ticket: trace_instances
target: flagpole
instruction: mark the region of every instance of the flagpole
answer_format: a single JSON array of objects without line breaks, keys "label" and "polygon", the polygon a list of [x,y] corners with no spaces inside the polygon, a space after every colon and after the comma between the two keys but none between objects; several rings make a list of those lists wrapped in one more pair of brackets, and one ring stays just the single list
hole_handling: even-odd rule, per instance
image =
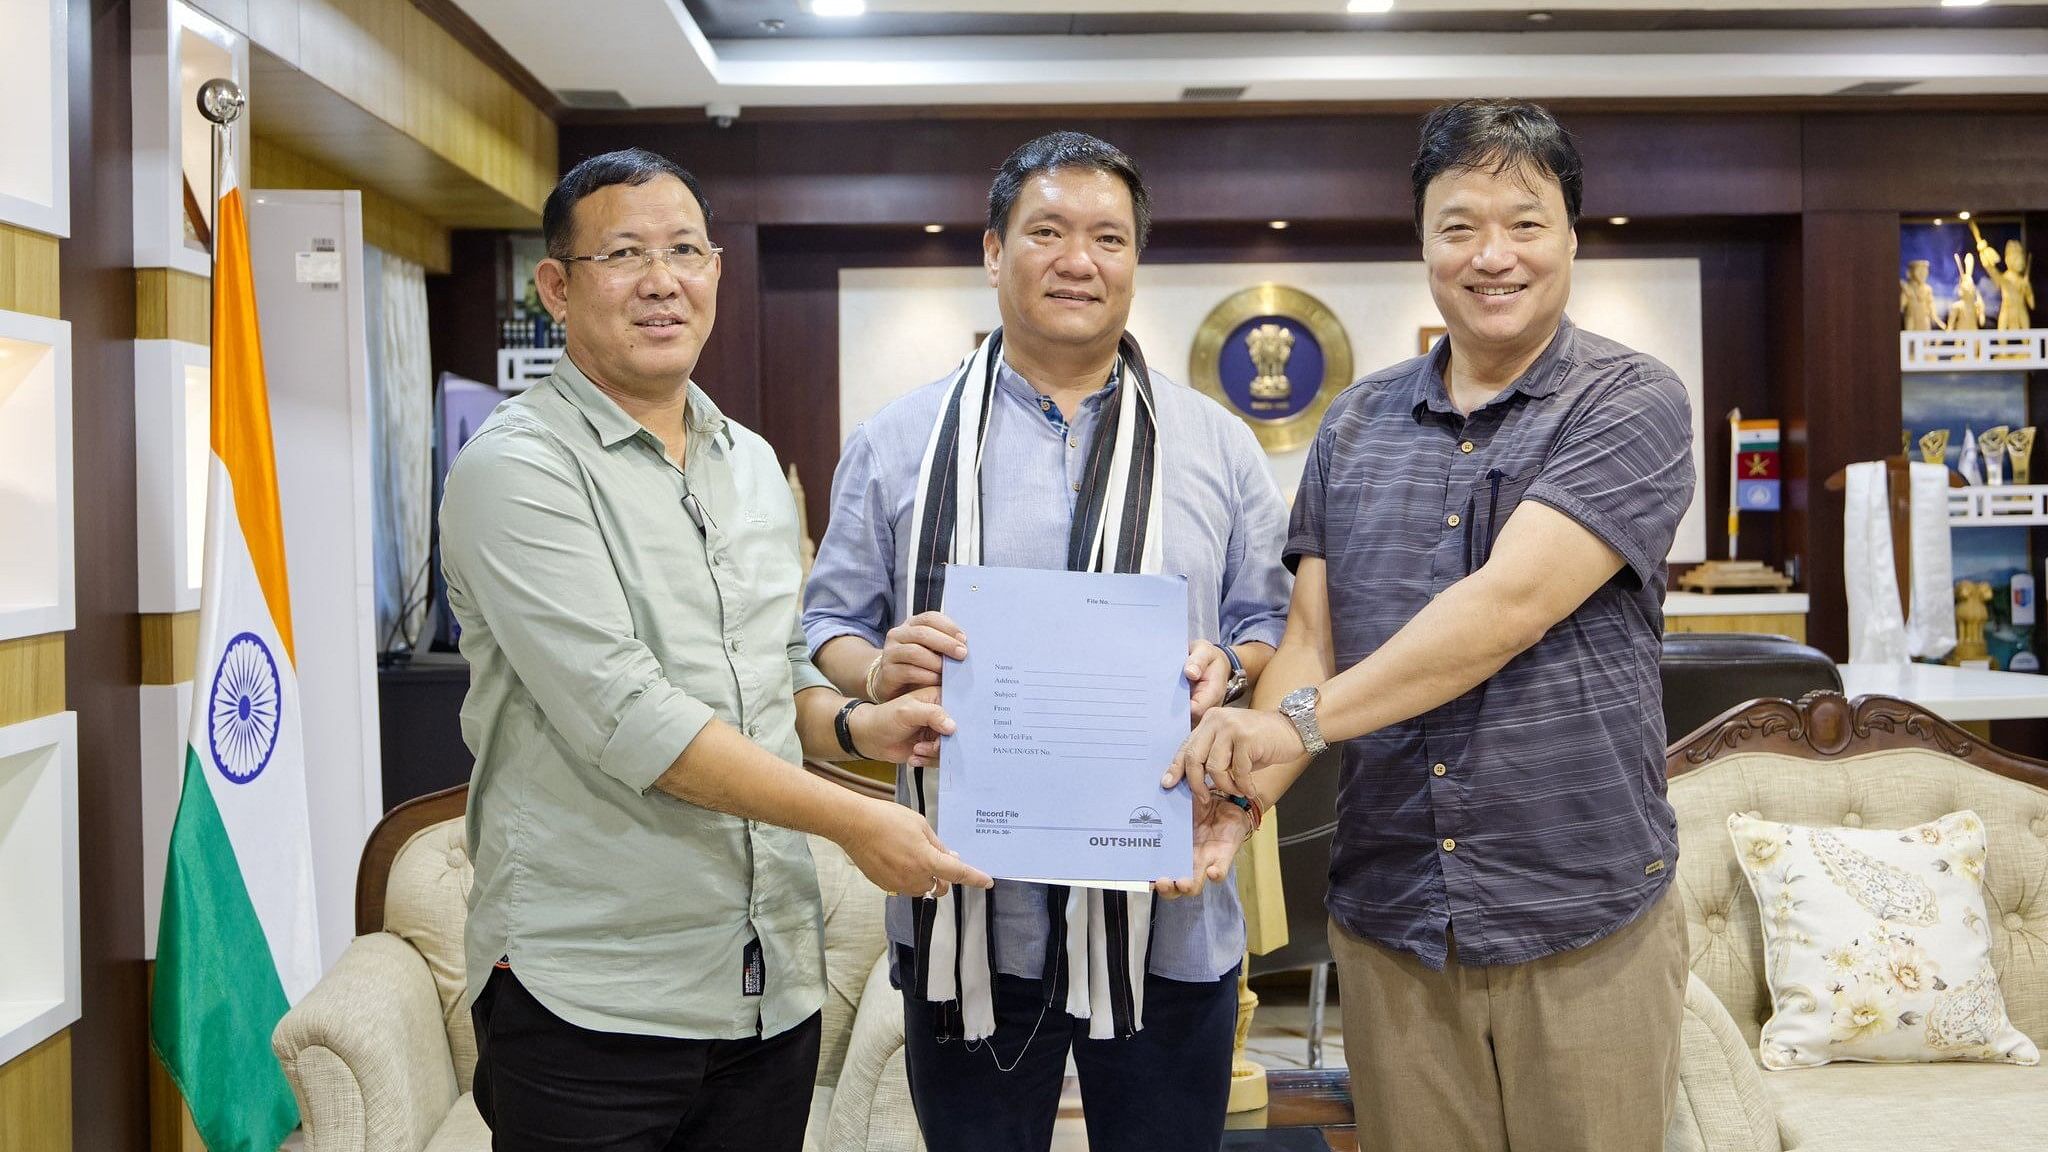
[{"label": "flagpole", "polygon": [[219,206],[221,194],[223,159],[227,156],[228,132],[246,107],[246,98],[237,84],[225,78],[214,78],[203,84],[197,95],[197,107],[212,126],[210,177],[210,199],[212,223],[209,251],[209,280],[217,271],[219,240]]},{"label": "flagpole", "polygon": [[1728,558],[1731,563],[1737,558],[1738,552],[1740,493],[1740,458],[1741,454],[1740,431],[1741,413],[1739,407],[1731,409],[1728,416],[1731,438],[1731,452],[1729,501],[1727,521],[1728,537]]}]

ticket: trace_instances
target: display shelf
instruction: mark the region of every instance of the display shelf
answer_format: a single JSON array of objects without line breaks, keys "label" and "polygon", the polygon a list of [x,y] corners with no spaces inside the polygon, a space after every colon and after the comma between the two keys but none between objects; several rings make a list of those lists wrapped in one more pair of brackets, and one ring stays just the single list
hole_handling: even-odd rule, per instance
[{"label": "display shelf", "polygon": [[168,340],[135,341],[138,571],[138,610],[146,614],[197,611],[203,562],[207,476],[210,453],[209,416],[210,398],[209,351],[204,345]]},{"label": "display shelf", "polygon": [[[249,93],[250,59],[247,39],[178,0],[138,0],[132,11],[133,220],[136,267],[170,267],[201,276],[210,276],[208,239],[212,224],[211,126],[196,108],[199,86],[216,77],[231,79]],[[249,116],[243,115],[232,128],[237,167],[244,188],[248,185]]]},{"label": "display shelf", "polygon": [[564,349],[559,347],[499,348],[496,386],[502,391],[521,392],[546,379],[552,374],[554,366],[564,353]]},{"label": "display shelf", "polygon": [[2048,485],[1991,485],[1953,488],[1949,491],[1950,524],[1954,527],[2015,527],[2048,526]]},{"label": "display shelf", "polygon": [[1905,331],[1900,333],[1901,369],[1907,372],[2015,372],[2048,368],[2048,329],[2001,330],[1953,331]]},{"label": "display shelf", "polygon": [[9,110],[0,123],[0,222],[60,237],[69,233],[69,155],[66,32],[67,0],[21,0],[0,5],[0,106]]},{"label": "display shelf", "polygon": [[0,310],[0,542],[0,640],[69,630],[74,626],[71,329],[67,322]]},{"label": "display shelf", "polygon": [[4,1064],[75,1022],[81,1015],[76,738],[76,715],[67,711],[0,728],[0,879],[0,1029],[0,1064]]}]

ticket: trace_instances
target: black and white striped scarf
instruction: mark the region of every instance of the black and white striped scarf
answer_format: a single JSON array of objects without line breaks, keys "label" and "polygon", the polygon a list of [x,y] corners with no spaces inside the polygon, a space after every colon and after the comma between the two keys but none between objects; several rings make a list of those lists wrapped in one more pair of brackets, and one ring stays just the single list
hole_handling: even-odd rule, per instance
[{"label": "black and white striped scarf", "polygon": [[[1163,569],[1160,450],[1151,380],[1137,342],[1127,334],[1120,339],[1116,371],[1122,383],[1090,446],[1069,536],[1066,567],[1076,571],[1161,573]],[[1002,332],[998,328],[967,360],[950,388],[920,465],[910,553],[911,579],[909,614],[941,609],[946,565],[981,563],[983,536],[980,473],[1001,360]],[[1151,893],[1054,885],[1047,888],[1049,928],[1044,974],[1048,996],[1063,961],[1068,975],[1066,1011],[1088,1020],[1091,1039],[1129,1037],[1141,1028],[1152,906]],[[937,899],[914,899],[915,970],[908,975],[912,989],[925,999],[948,1007],[938,1013],[943,1033],[976,1041],[993,1035],[994,944],[988,891],[957,887]],[[898,791],[936,826],[940,771],[900,766]]]}]

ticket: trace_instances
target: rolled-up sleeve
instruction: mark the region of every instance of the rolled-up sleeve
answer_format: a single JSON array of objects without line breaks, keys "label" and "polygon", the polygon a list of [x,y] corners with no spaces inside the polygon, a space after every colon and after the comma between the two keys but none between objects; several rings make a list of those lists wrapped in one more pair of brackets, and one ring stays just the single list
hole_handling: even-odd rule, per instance
[{"label": "rolled-up sleeve", "polygon": [[896,544],[892,510],[872,443],[864,426],[856,428],[845,447],[833,481],[831,514],[807,587],[801,628],[811,654],[838,636],[855,635],[879,647],[895,614],[893,577]]},{"label": "rolled-up sleeve", "polygon": [[654,653],[636,636],[630,607],[575,462],[541,429],[509,423],[489,427],[468,444],[448,478],[440,519],[444,571],[453,603],[484,621],[495,644],[552,727],[575,755],[639,792],[646,792],[714,716],[713,708],[669,683]]},{"label": "rolled-up sleeve", "polygon": [[1233,419],[1228,429],[1227,445],[1237,497],[1222,577],[1222,600],[1219,613],[1220,637],[1225,644],[1263,643],[1277,648],[1284,632],[1293,578],[1281,558],[1287,535],[1287,510],[1252,430]]},{"label": "rolled-up sleeve", "polygon": [[1683,383],[1666,371],[1629,372],[1620,376],[1587,402],[1562,434],[1524,498],[1549,505],[1580,523],[1621,556],[1638,585],[1649,584],[1663,569],[1676,532],[1694,494],[1691,411]]}]

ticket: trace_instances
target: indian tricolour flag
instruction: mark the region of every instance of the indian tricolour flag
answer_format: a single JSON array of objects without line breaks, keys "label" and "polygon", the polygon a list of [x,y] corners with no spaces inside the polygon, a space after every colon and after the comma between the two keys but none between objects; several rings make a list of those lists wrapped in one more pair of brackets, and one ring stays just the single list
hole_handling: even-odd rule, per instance
[{"label": "indian tricolour flag", "polygon": [[244,207],[231,160],[222,160],[226,178],[215,219],[216,265],[213,279],[210,452],[202,601],[194,694],[180,801],[168,854],[151,1012],[152,1042],[185,1099],[209,1152],[274,1152],[298,1121],[297,1107],[268,1040],[286,1009],[314,985],[319,969],[305,770],[283,534]]}]

